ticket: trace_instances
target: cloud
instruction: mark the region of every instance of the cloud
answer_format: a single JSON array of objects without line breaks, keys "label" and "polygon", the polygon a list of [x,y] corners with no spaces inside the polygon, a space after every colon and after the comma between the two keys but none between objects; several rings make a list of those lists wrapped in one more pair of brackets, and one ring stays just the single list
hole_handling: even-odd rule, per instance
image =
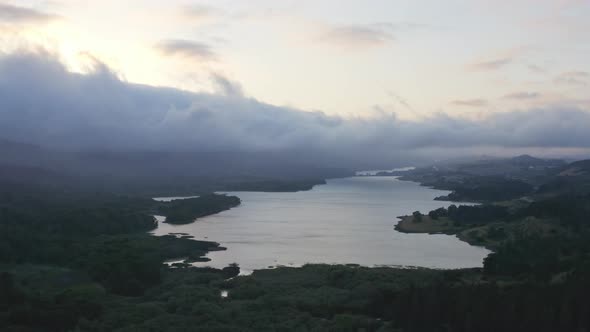
[{"label": "cloud", "polygon": [[179,39],[167,39],[169,40],[164,40],[155,45],[155,48],[161,53],[168,56],[181,56],[179,57],[194,59],[202,61],[213,61],[217,59],[217,55],[208,44],[194,41]]},{"label": "cloud", "polygon": [[412,112],[415,112],[415,110],[412,106],[407,100],[396,93],[392,91],[387,91],[388,95],[401,105],[408,110]]},{"label": "cloud", "polygon": [[561,74],[555,78],[554,82],[558,84],[573,85],[587,85],[590,80],[590,73],[583,71],[572,71],[570,72],[566,72]]},{"label": "cloud", "polygon": [[538,74],[543,74],[547,72],[547,70],[546,69],[542,67],[537,65],[532,64],[527,66],[527,68],[532,72]]},{"label": "cloud", "polygon": [[235,97],[244,97],[243,87],[237,82],[232,81],[226,77],[222,75],[214,72],[211,76],[213,82],[217,88],[218,93],[226,96]]},{"label": "cloud", "polygon": [[483,107],[488,105],[489,104],[487,100],[483,99],[468,99],[466,100],[455,100],[451,102],[451,104],[456,106],[473,107]]},{"label": "cloud", "polygon": [[516,92],[505,95],[503,98],[504,99],[520,100],[533,99],[540,97],[540,94],[536,92]]},{"label": "cloud", "polygon": [[506,58],[501,58],[483,61],[470,64],[469,67],[473,70],[483,71],[496,70],[500,69],[504,67],[513,62],[513,59],[509,57],[504,57]]},{"label": "cloud", "polygon": [[328,115],[322,112],[307,112],[292,108],[275,106],[242,95],[234,84],[220,76],[214,78],[222,88],[223,94],[193,93],[174,89],[132,84],[121,80],[105,66],[95,66],[95,71],[85,75],[68,72],[64,66],[50,55],[26,53],[0,56],[0,139],[4,139],[72,149],[131,149],[197,152],[206,151],[283,153],[293,160],[316,162],[324,161],[343,166],[384,163],[405,160],[424,151],[432,158],[438,150],[439,157],[450,156],[455,150],[474,149],[481,153],[491,146],[500,149],[523,148],[590,148],[590,112],[581,108],[556,107],[490,114],[484,121],[454,117],[441,113],[419,121],[402,120],[390,113],[382,113],[373,117],[345,117]]},{"label": "cloud", "polygon": [[50,14],[45,13],[31,8],[21,7],[5,4],[0,3],[0,22],[9,23],[41,23],[51,21],[59,18],[58,16]]},{"label": "cloud", "polygon": [[182,17],[196,22],[207,21],[222,17],[226,14],[220,9],[214,7],[203,5],[187,5],[181,7],[179,11]]},{"label": "cloud", "polygon": [[395,40],[392,32],[393,28],[393,25],[385,23],[376,23],[378,24],[356,25],[342,25],[329,27],[320,32],[317,38],[318,41],[342,47],[351,48],[362,48],[382,46],[386,45]]}]

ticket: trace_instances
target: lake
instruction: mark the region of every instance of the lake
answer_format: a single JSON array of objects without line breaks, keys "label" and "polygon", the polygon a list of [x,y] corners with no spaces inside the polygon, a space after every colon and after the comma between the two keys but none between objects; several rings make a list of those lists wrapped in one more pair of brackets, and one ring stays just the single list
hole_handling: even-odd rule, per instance
[{"label": "lake", "polygon": [[377,177],[362,176],[328,180],[326,185],[316,186],[312,190],[292,193],[240,192],[228,192],[241,198],[242,203],[239,207],[200,219],[189,225],[174,225],[160,223],[154,234],[187,233],[198,239],[218,242],[228,250],[208,253],[211,262],[194,264],[221,268],[235,262],[239,264],[243,272],[248,273],[255,269],[263,269],[280,265],[299,266],[308,263],[358,264],[368,266],[415,266],[435,268],[454,268],[481,267],[489,251],[483,248],[471,246],[451,235],[403,234],[394,229],[398,216],[410,214],[415,211],[427,212],[453,203],[432,200],[438,196],[445,195],[449,192],[423,187],[414,182],[400,181],[393,177]]}]

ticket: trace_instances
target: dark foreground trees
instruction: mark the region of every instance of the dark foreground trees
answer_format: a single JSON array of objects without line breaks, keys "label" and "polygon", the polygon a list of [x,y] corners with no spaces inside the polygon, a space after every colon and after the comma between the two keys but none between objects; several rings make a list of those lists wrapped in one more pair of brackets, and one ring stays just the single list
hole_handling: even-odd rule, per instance
[{"label": "dark foreground trees", "polygon": [[[155,209],[152,202],[130,197],[93,196],[71,197],[20,195],[6,194],[0,205],[0,331],[366,331],[406,331],[413,332],[458,331],[587,331],[590,327],[590,244],[587,222],[558,222],[563,228],[552,236],[513,238],[486,259],[484,269],[442,270],[379,268],[321,265],[258,271],[252,275],[235,277],[240,271],[236,265],[220,270],[206,268],[170,267],[162,263],[168,258],[199,257],[219,244],[174,236],[154,237],[145,232],[155,226],[150,214]],[[559,209],[546,210],[539,206],[530,206],[534,213],[560,218]],[[452,208],[445,212],[455,215],[479,215],[482,210]],[[228,298],[221,297],[222,291],[228,291]],[[505,213],[499,210],[485,210],[491,213]]]}]

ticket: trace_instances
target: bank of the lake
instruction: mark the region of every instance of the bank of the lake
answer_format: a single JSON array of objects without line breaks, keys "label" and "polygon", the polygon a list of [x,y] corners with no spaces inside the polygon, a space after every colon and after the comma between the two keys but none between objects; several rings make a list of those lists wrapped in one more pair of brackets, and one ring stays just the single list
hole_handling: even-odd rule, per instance
[{"label": "bank of the lake", "polygon": [[434,198],[449,192],[424,187],[412,182],[400,181],[392,177],[353,177],[328,180],[326,185],[318,186],[309,191],[290,193],[228,192],[241,198],[242,204],[236,208],[203,218],[192,224],[182,225],[161,224],[153,234],[186,233],[198,240],[210,240],[219,242],[229,250],[209,253],[210,262],[194,264],[200,266],[224,267],[233,262],[239,263],[244,272],[278,266],[300,266],[307,263],[356,264],[368,266],[416,266],[436,268],[453,268],[480,267],[485,256],[490,252],[485,249],[471,246],[451,235],[405,234],[395,230],[396,216],[411,214],[414,210],[427,211],[452,204],[448,202],[435,201]]},{"label": "bank of the lake", "polygon": [[490,226],[470,227],[461,226],[447,218],[442,218],[435,220],[427,215],[421,215],[417,221],[414,215],[400,216],[395,229],[400,232],[410,234],[443,234],[455,236],[460,240],[465,242],[473,246],[485,247],[489,250],[495,250],[503,242],[492,239],[483,235],[487,233],[487,228]]}]

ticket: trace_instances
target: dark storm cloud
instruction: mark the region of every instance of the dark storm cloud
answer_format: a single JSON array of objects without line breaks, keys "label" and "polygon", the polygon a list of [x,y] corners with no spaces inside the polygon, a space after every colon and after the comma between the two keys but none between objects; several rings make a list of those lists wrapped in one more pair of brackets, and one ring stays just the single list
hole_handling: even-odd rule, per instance
[{"label": "dark storm cloud", "polygon": [[163,54],[170,56],[178,56],[205,61],[217,60],[217,54],[212,49],[210,45],[203,43],[194,41],[179,39],[170,39],[168,40],[164,40],[155,45],[155,48]]},{"label": "dark storm cloud", "polygon": [[49,14],[29,8],[16,6],[5,4],[0,3],[0,22],[11,23],[26,23],[45,22],[57,19],[58,17],[54,15]]},{"label": "dark storm cloud", "polygon": [[242,95],[231,82],[218,78],[218,84],[225,87],[222,94],[192,93],[171,89],[132,84],[122,81],[105,66],[96,66],[95,72],[85,75],[70,73],[48,54],[14,54],[0,57],[0,138],[47,145],[75,148],[131,148],[194,151],[206,150],[239,151],[299,151],[296,157],[301,159],[322,158],[352,163],[362,160],[376,162],[402,158],[421,149],[439,149],[447,151],[454,149],[494,147],[512,148],[543,147],[590,147],[590,112],[573,108],[555,108],[493,114],[483,122],[439,114],[421,121],[409,121],[398,119],[394,114],[384,114],[371,118],[348,118],[327,115],[321,112],[306,112],[291,108],[273,106]]}]

